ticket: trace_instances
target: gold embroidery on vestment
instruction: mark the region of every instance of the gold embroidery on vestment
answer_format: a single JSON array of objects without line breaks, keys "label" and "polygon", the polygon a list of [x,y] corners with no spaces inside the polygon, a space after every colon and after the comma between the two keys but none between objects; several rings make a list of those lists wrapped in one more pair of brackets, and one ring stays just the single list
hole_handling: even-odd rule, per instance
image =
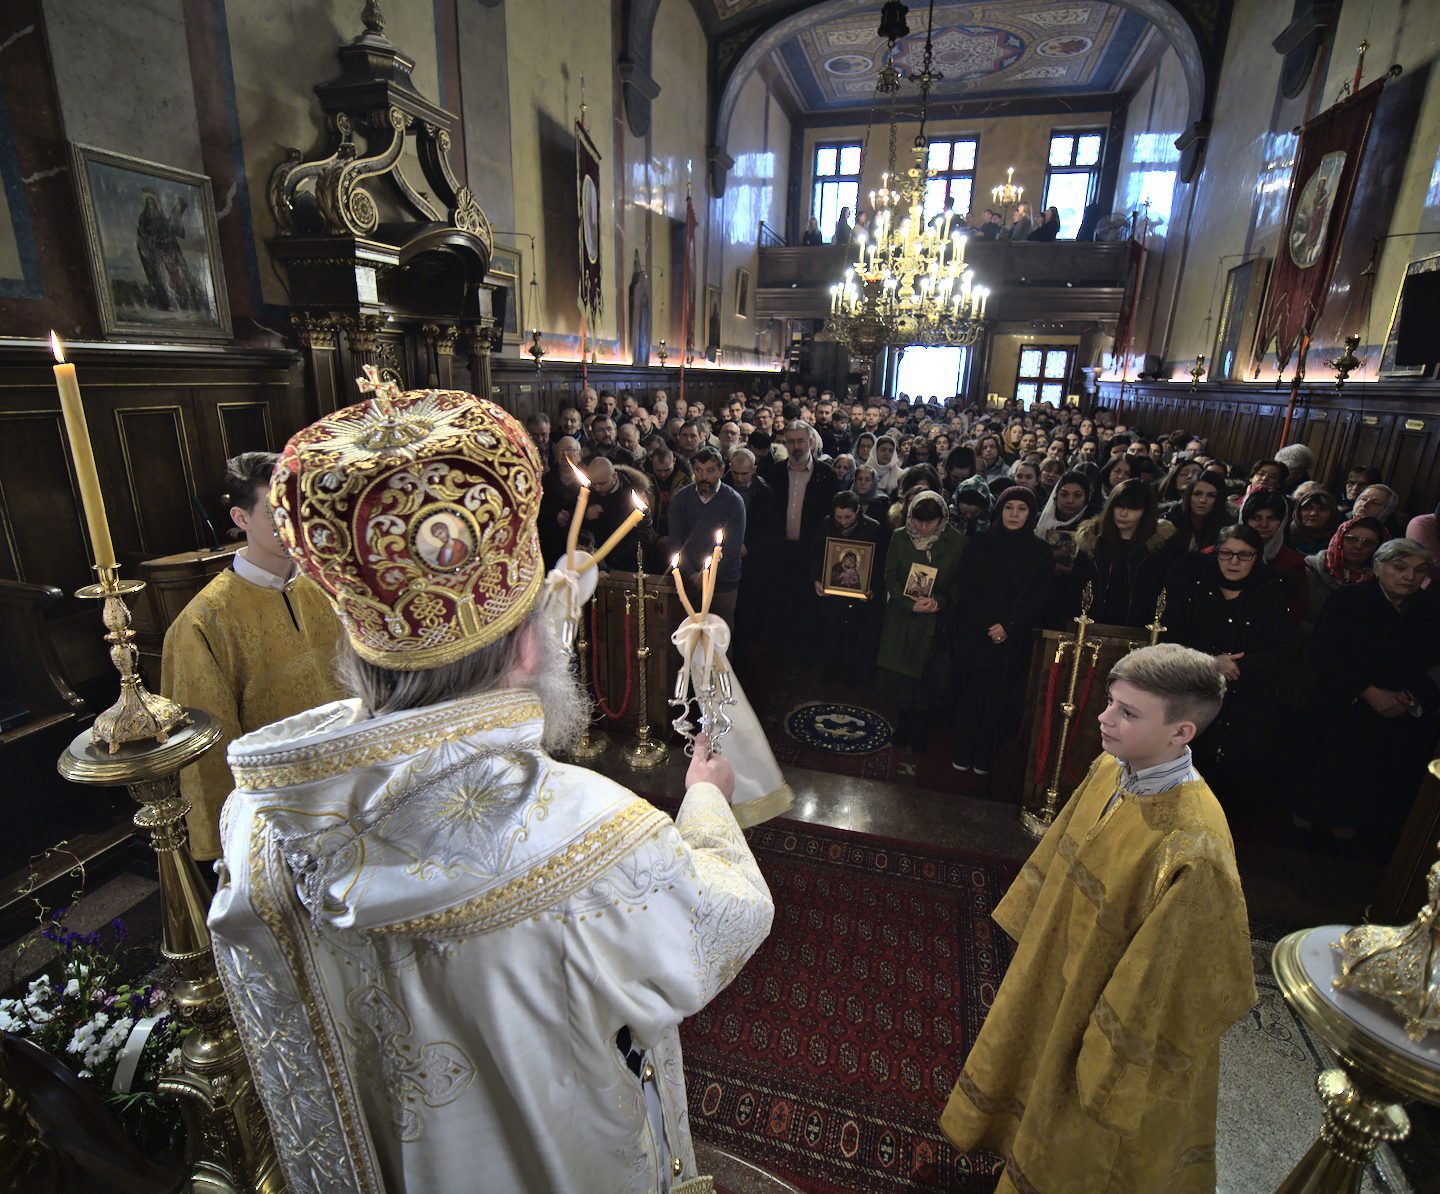
[{"label": "gold embroidery on vestment", "polygon": [[449,909],[373,929],[378,933],[436,938],[477,935],[501,929],[550,908],[579,891],[635,847],[672,823],[660,810],[636,800],[572,844],[545,859],[518,876],[473,899]]}]

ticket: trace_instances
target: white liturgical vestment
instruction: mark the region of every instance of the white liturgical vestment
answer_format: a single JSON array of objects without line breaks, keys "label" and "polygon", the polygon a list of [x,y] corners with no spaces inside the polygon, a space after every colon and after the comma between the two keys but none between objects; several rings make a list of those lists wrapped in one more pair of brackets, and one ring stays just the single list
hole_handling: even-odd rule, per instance
[{"label": "white liturgical vestment", "polygon": [[[249,734],[232,744],[229,757],[238,787],[226,804],[221,830],[225,867],[210,917],[217,962],[270,1122],[291,1192],[662,1192],[696,1178],[677,1027],[726,986],[769,933],[772,897],[720,791],[707,783],[691,788],[674,820],[604,776],[550,759],[541,748],[542,708],[529,689],[508,689],[371,719],[354,700],[331,704]],[[629,1065],[615,1043],[623,1027],[644,1063]]]}]

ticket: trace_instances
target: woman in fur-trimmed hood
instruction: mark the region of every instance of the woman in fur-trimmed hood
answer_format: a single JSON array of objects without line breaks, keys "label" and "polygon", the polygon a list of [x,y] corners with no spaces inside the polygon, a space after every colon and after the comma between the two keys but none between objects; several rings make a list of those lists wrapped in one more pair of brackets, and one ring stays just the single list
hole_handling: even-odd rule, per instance
[{"label": "woman in fur-trimmed hood", "polygon": [[1069,579],[1069,617],[1079,613],[1086,583],[1092,586],[1091,618],[1109,625],[1143,626],[1153,618],[1156,602],[1178,550],[1174,525],[1159,518],[1157,497],[1148,484],[1138,478],[1121,482],[1111,493],[1100,516],[1082,523],[1076,535],[1077,557]]}]

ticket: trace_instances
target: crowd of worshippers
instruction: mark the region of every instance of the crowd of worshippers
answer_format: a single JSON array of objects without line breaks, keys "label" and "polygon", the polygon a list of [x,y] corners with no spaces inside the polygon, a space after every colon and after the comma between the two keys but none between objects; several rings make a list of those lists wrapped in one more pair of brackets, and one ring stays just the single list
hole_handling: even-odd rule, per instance
[{"label": "crowd of worshippers", "polygon": [[[1105,216],[1099,203],[1090,203],[1085,208],[1073,238],[1061,238],[1062,219],[1058,207],[1050,206],[1037,215],[1029,202],[1022,202],[1015,206],[1012,220],[1007,225],[1002,209],[987,208],[978,213],[956,211],[954,198],[947,198],[942,209],[928,221],[946,241],[956,235],[980,241],[1002,240],[1047,242],[1064,239],[1086,242],[1125,240],[1130,234],[1130,218],[1124,214]],[[861,210],[856,212],[852,223],[851,208],[842,206],[830,234],[830,244],[863,244],[870,235],[871,213]],[[827,243],[817,216],[812,215],[802,235],[802,246],[817,246]]]},{"label": "crowd of worshippers", "polygon": [[1035,628],[1071,628],[1088,589],[1091,619],[1143,635],[1165,590],[1164,638],[1211,653],[1229,683],[1225,708],[1196,743],[1197,761],[1241,834],[1299,836],[1342,854],[1387,852],[1397,840],[1440,726],[1440,536],[1434,511],[1404,519],[1396,492],[1366,463],[1349,468],[1333,491],[1311,473],[1314,455],[1300,443],[1243,466],[1214,456],[1199,436],[1129,426],[1104,409],[1092,417],[1067,408],[967,408],[961,400],[854,400],[786,384],[761,396],[734,393],[715,411],[698,401],[585,391],[579,405],[529,419],[528,428],[548,462],[539,531],[548,564],[563,552],[582,467],[591,485],[585,536],[602,542],[626,517],[638,492],[652,513],[609,558],[614,569],[670,570],[672,558],[695,591],[718,528],[727,541],[711,607],[731,626],[738,666],[787,667],[814,661],[821,681],[873,686],[897,711],[896,746],[921,754],[944,739],[957,772],[989,776],[999,747],[1018,734]]}]

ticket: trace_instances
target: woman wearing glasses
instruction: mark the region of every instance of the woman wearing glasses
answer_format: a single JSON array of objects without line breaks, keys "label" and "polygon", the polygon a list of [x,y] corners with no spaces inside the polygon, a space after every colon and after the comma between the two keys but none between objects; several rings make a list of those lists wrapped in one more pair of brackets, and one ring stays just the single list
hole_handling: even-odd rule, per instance
[{"label": "woman wearing glasses", "polygon": [[1265,543],[1258,532],[1246,525],[1231,525],[1219,532],[1214,550],[1190,555],[1181,560],[1171,578],[1166,616],[1171,640],[1213,655],[1228,687],[1220,714],[1193,744],[1196,764],[1222,802],[1236,834],[1250,834],[1268,822],[1283,824],[1278,771],[1275,761],[1279,724],[1276,690],[1294,660],[1297,635],[1284,592],[1262,561]]}]

